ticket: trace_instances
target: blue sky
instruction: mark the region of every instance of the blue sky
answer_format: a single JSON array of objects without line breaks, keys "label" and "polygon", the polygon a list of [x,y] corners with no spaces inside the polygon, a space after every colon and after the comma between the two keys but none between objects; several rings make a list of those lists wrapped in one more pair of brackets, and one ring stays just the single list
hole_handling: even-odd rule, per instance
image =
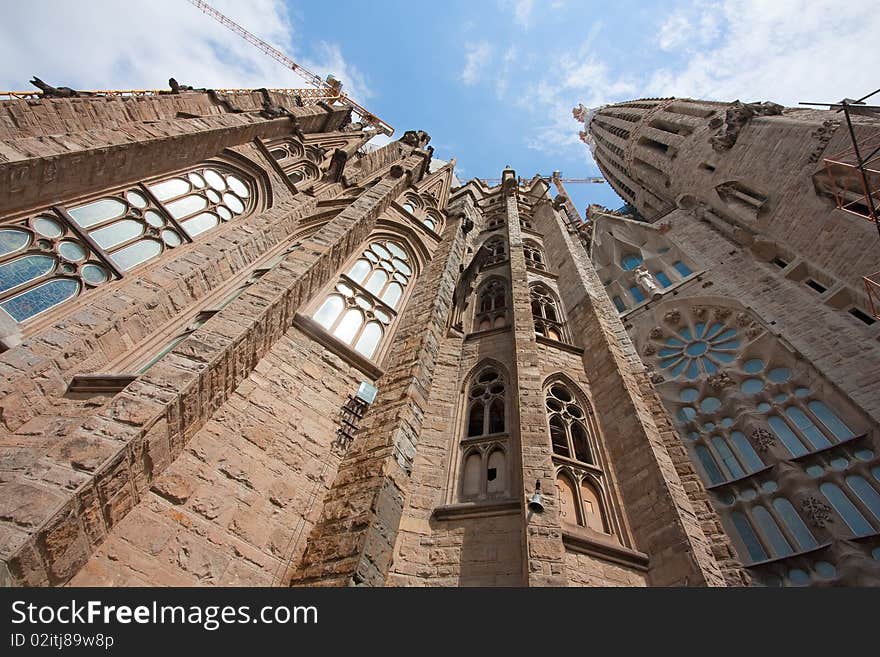
[{"label": "blue sky", "polygon": [[[335,73],[353,96],[396,128],[399,137],[406,128],[429,131],[438,158],[457,158],[460,177],[497,177],[507,163],[523,176],[560,170],[568,177],[587,177],[599,173],[576,134],[581,126],[571,118],[571,108],[580,102],[588,106],[645,96],[686,96],[722,100],[770,100],[790,105],[802,100],[835,101],[845,96],[856,97],[880,86],[879,13],[874,2],[863,0],[668,0],[663,2],[562,0],[335,1],[275,0],[213,0],[216,7],[318,74]],[[26,89],[33,73],[52,83],[85,88],[163,88],[172,75],[185,84],[214,87],[302,86],[299,78],[182,0],[99,0],[5,2],[0,27],[0,89]],[[568,187],[581,212],[589,201],[617,207],[621,203],[605,184]]]}]

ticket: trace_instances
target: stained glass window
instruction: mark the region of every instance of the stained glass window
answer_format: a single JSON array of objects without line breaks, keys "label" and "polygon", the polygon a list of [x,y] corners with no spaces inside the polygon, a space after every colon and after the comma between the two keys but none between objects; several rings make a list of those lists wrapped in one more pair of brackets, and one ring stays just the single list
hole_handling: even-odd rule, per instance
[{"label": "stained glass window", "polygon": [[[227,165],[211,163],[158,181],[140,184],[81,203],[47,211],[0,226],[0,308],[16,321],[23,322],[117,276],[113,271],[125,272],[157,257],[166,251],[222,223],[251,212],[256,205],[257,184],[248,176]],[[97,248],[85,243],[74,228],[87,233]]]}]

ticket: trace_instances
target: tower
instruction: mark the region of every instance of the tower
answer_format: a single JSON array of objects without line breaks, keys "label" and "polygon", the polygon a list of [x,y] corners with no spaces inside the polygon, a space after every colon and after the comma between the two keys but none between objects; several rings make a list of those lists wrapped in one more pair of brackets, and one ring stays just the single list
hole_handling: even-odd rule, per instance
[{"label": "tower", "polygon": [[670,419],[570,220],[577,211],[540,176],[524,182],[508,167],[497,186],[456,180],[453,163],[434,160],[427,133],[413,130],[378,150],[365,145],[374,134],[332,97],[302,90],[193,90],[179,86],[170,93],[158,91],[14,95],[0,103],[0,170],[2,435],[0,549],[2,582],[15,585],[716,585],[745,580],[702,488]]},{"label": "tower", "polygon": [[[638,100],[575,113],[588,127],[581,134],[613,189],[638,213],[619,213],[591,207],[588,246],[591,260],[676,424],[681,448],[686,450],[722,523],[714,531],[702,521],[711,538],[730,537],[738,559],[729,560],[716,550],[723,566],[744,564],[753,582],[774,585],[876,585],[880,576],[880,462],[878,456],[880,329],[862,280],[880,269],[877,229],[867,218],[868,204],[852,158],[850,137],[840,112],[785,108],[771,103],[723,103],[671,98]],[[868,111],[852,117],[856,139],[865,146],[880,140],[880,119]],[[869,186],[878,182],[869,171]]]}]

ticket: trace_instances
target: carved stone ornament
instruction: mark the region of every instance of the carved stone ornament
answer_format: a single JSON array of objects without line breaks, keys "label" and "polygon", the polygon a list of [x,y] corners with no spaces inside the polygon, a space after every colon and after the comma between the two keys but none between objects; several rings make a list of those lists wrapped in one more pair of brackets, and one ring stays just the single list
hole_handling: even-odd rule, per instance
[{"label": "carved stone ornament", "polygon": [[661,383],[665,381],[665,377],[661,374],[653,369],[652,367],[647,368],[647,373],[650,379],[653,384],[657,384]]},{"label": "carved stone ornament", "polygon": [[745,312],[741,312],[736,315],[736,321],[738,326],[743,327],[748,326],[751,322],[751,316]]},{"label": "carved stone ornament", "polygon": [[643,351],[644,356],[652,356],[657,353],[655,352],[657,351],[654,345],[652,344],[648,344]]},{"label": "carved stone ornament", "polygon": [[751,324],[746,331],[747,334],[750,339],[754,339],[758,337],[762,332],[762,328],[757,324]]},{"label": "carved stone ornament", "polygon": [[717,320],[722,321],[726,320],[732,314],[732,310],[729,308],[718,307],[714,309],[714,316]]},{"label": "carved stone ornament", "polygon": [[711,375],[707,380],[710,386],[717,391],[734,385],[735,383],[731,377],[724,371]]},{"label": "carved stone ornament", "polygon": [[807,497],[801,501],[801,506],[812,525],[818,528],[823,528],[829,523],[834,521],[834,517],[831,508],[826,504],[820,500],[814,497]]},{"label": "carved stone ornament", "polygon": [[651,329],[649,336],[652,339],[659,339],[663,337],[664,333],[661,327],[658,326]]},{"label": "carved stone ornament", "polygon": [[677,325],[681,319],[681,315],[680,311],[676,308],[674,308],[666,313],[664,316],[664,320],[669,323]]},{"label": "carved stone ornament", "polygon": [[751,439],[756,449],[761,452],[767,452],[775,443],[775,438],[773,434],[765,429],[761,428],[758,428],[751,432]]},{"label": "carved stone ornament", "polygon": [[[745,104],[737,100],[726,111],[724,121],[718,128],[718,132],[709,140],[715,152],[722,152],[730,149],[736,143],[740,130],[755,116],[770,116],[782,114],[784,107],[773,102],[752,103]],[[712,123],[713,127],[718,125],[716,121]]]}]

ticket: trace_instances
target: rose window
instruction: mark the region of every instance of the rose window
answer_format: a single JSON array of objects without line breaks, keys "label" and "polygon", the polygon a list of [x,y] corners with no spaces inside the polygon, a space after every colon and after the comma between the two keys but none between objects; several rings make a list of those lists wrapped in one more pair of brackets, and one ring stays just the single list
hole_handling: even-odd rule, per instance
[{"label": "rose window", "polygon": [[668,370],[670,376],[678,376],[683,373],[688,379],[694,379],[704,374],[710,375],[718,371],[723,365],[732,362],[741,344],[735,328],[726,328],[724,324],[716,323],[710,326],[705,323],[698,323],[693,328],[687,327],[679,330],[675,336],[667,339],[664,347],[658,351],[660,369]]}]

